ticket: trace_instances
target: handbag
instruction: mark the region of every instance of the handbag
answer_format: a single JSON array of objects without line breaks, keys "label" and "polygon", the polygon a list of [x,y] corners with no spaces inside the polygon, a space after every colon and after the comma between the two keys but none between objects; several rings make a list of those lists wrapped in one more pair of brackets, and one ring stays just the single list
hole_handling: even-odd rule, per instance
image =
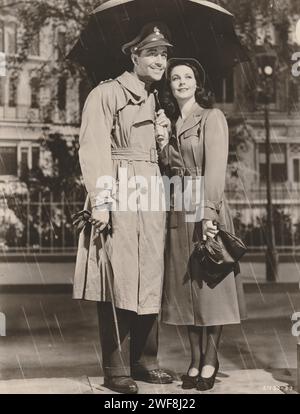
[{"label": "handbag", "polygon": [[[191,258],[191,264],[195,259],[199,266],[196,266],[197,270],[201,272],[202,279],[212,290],[221,282],[231,273],[239,274],[239,265],[238,261],[243,257],[247,250],[246,246],[241,239],[227,231],[219,228],[218,234],[213,238],[208,237],[206,241],[201,240],[196,243]],[[210,111],[208,109],[203,117],[201,124],[201,131],[203,158],[202,171],[205,172],[205,133],[205,123]],[[215,221],[214,225],[218,225]]]},{"label": "handbag", "polygon": [[208,237],[206,241],[200,241],[196,243],[193,253],[195,259],[200,262],[200,266],[202,278],[211,289],[215,288],[222,281],[231,273],[235,271],[238,265],[238,261],[243,257],[247,250],[245,244],[236,236],[222,229],[220,229],[217,235],[213,238]]}]

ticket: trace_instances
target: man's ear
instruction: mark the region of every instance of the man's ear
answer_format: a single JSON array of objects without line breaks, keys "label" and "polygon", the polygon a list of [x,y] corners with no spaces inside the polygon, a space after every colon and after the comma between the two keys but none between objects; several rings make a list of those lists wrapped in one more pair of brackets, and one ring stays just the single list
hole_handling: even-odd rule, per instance
[{"label": "man's ear", "polygon": [[138,55],[133,53],[131,55],[131,59],[134,65],[137,65],[138,63]]}]

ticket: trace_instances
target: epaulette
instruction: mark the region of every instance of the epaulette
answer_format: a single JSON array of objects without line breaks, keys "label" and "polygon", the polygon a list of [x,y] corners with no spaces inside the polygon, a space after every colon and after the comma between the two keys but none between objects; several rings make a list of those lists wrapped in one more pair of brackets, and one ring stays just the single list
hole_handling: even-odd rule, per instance
[{"label": "epaulette", "polygon": [[101,85],[107,83],[109,83],[113,81],[113,79],[110,79],[102,81],[98,84]]}]

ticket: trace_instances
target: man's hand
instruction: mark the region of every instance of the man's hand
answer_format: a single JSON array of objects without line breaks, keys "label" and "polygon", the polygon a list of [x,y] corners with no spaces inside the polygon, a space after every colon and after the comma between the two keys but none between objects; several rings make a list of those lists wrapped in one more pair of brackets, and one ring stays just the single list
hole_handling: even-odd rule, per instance
[{"label": "man's hand", "polygon": [[164,110],[159,110],[156,115],[155,125],[156,131],[156,141],[158,145],[160,150],[162,151],[165,146],[169,143],[169,132],[171,128],[171,124],[169,119],[165,116]]},{"label": "man's hand", "polygon": [[203,220],[202,224],[203,232],[203,240],[206,241],[207,239],[207,237],[214,238],[219,232],[216,225],[215,226],[211,220]]},{"label": "man's hand", "polygon": [[95,228],[97,233],[99,233],[103,231],[105,229],[109,222],[110,216],[109,211],[105,209],[101,210],[99,209],[93,208],[92,213],[92,219],[91,223]]}]

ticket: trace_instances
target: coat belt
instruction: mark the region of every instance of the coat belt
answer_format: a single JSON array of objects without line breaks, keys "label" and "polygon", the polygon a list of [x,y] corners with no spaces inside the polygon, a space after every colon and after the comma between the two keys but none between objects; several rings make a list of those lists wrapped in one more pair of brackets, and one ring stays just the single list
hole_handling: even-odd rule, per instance
[{"label": "coat belt", "polygon": [[154,163],[158,163],[158,159],[157,152],[156,148],[152,148],[148,151],[143,151],[130,148],[119,148],[117,149],[112,149],[111,153],[112,155],[112,159],[115,160],[137,161],[146,161]]},{"label": "coat belt", "polygon": [[176,175],[181,177],[188,176],[197,177],[202,175],[201,172],[202,174],[201,168],[195,167],[189,167],[183,168],[173,167],[171,170],[171,174],[172,176],[176,176]]}]

